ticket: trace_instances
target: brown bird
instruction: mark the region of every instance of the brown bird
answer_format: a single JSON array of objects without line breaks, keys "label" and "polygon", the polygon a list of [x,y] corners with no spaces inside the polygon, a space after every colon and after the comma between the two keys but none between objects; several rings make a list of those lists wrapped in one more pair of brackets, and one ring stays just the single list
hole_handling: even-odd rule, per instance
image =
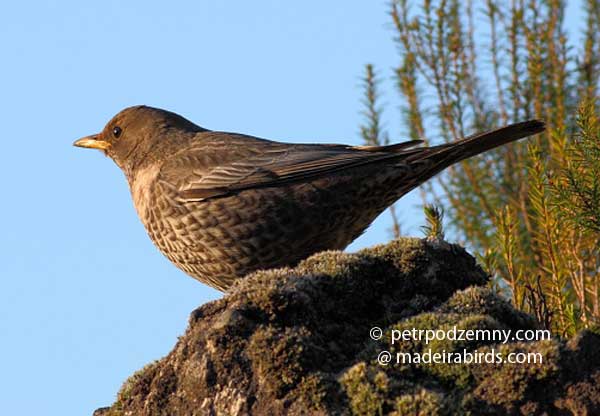
[{"label": "brown bird", "polygon": [[135,106],[121,111],[109,122],[101,133],[76,140],[75,146],[99,149],[116,162],[127,178],[136,210],[152,240],[162,253],[178,267],[196,279],[225,292],[235,280],[255,270],[293,265],[312,254],[326,249],[343,249],[361,234],[380,213],[402,196],[451,165],[496,147],[544,131],[544,123],[537,120],[526,121],[468,137],[457,142],[430,147],[416,147],[423,142],[418,140],[385,146],[355,146],[336,144],[288,144],[240,134],[207,130],[172,112],[145,106]]}]

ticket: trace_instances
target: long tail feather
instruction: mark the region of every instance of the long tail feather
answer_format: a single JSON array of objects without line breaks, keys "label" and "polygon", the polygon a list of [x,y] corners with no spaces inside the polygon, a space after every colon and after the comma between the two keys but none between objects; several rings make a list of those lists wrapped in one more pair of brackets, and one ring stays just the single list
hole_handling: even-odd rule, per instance
[{"label": "long tail feather", "polygon": [[545,129],[545,122],[538,120],[531,120],[513,124],[494,130],[470,136],[456,142],[431,147],[419,155],[415,154],[412,158],[433,162],[434,174],[456,163],[505,144],[543,132]]},{"label": "long tail feather", "polygon": [[456,154],[457,158],[451,163],[456,163],[492,149],[499,146],[543,132],[546,128],[545,122],[538,120],[530,120],[513,124],[494,130],[467,137],[457,142],[439,146],[441,153],[449,153]]},{"label": "long tail feather", "polygon": [[455,143],[447,144],[448,148],[456,148],[464,156],[459,160],[463,160],[505,144],[543,132],[545,129],[545,122],[538,120],[531,120],[513,124],[494,130],[470,136]]}]

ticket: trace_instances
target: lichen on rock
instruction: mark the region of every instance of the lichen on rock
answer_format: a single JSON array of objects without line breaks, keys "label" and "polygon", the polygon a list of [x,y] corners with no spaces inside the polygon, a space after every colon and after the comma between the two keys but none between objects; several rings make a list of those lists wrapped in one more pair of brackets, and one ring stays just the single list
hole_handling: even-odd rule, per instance
[{"label": "lichen on rock", "polygon": [[[415,339],[391,342],[391,330],[416,329],[431,330],[451,328],[497,330],[536,329],[536,323],[530,316],[518,311],[488,288],[488,276],[464,249],[446,242],[405,238],[351,254],[334,251],[317,254],[292,268],[256,272],[239,281],[225,297],[202,306],[191,314],[189,326],[170,354],[141,370],[127,381],[111,407],[97,410],[98,415],[330,415],[347,415],[561,414],[600,414],[600,336],[586,331],[567,342],[554,339],[526,343],[510,342],[500,345],[487,341],[440,340],[427,344]],[[383,350],[392,353],[423,352],[428,349],[437,351],[538,352],[544,357],[541,364],[439,364],[421,363],[380,365],[376,359]],[[369,330],[380,327],[384,335],[379,341],[371,339]]]}]

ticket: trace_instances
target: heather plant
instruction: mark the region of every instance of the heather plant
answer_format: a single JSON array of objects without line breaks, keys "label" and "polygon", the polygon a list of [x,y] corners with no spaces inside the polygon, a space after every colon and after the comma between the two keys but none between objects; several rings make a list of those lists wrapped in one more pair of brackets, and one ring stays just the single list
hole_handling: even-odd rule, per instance
[{"label": "heather plant", "polygon": [[[437,0],[395,0],[389,5],[400,62],[393,73],[402,103],[401,117],[405,136],[435,144],[452,141],[469,134],[532,118],[543,119],[547,124],[547,132],[525,142],[512,143],[450,168],[422,188],[423,203],[443,206],[451,229],[480,259],[494,277],[493,286],[519,308],[535,315],[540,323],[560,335],[569,335],[581,328],[597,326],[600,321],[600,252],[600,126],[597,101],[600,70],[600,1],[585,0],[582,27],[568,32],[565,27],[566,2],[561,0]],[[380,87],[373,65],[367,65],[364,78],[365,114],[361,135],[366,143],[381,145],[389,141],[381,126],[382,108],[378,100]],[[400,225],[393,210],[394,229],[399,233]],[[433,214],[429,208],[429,234]]]}]

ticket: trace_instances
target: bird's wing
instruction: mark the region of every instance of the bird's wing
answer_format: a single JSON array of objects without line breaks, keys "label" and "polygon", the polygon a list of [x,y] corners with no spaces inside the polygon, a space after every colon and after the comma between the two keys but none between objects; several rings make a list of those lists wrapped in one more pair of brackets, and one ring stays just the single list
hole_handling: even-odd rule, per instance
[{"label": "bird's wing", "polygon": [[196,201],[223,196],[249,189],[272,186],[277,186],[293,182],[302,182],[345,169],[393,158],[407,157],[420,149],[409,149],[422,141],[411,141],[388,146],[359,146],[280,143],[238,134],[215,132],[203,132],[198,134],[193,143],[167,160],[161,170],[160,180],[176,188],[180,198],[189,201]]}]

